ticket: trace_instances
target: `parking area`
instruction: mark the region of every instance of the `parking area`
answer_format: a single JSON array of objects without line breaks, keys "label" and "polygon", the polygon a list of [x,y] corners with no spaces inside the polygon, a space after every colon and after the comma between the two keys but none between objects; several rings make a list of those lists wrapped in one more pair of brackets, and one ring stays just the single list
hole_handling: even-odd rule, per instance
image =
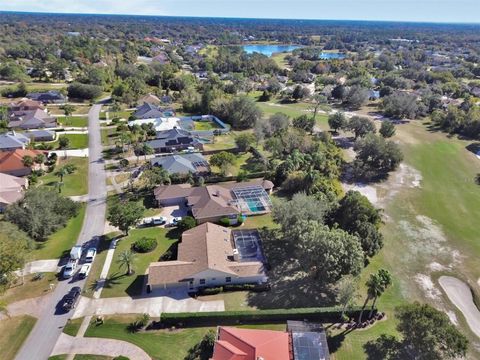
[{"label": "parking area", "polygon": [[188,215],[188,208],[183,204],[181,205],[175,205],[163,207],[159,210],[160,212],[156,215],[152,217],[147,217],[141,220],[139,227],[146,226],[152,226],[150,225],[143,225],[153,219],[157,219],[161,218],[161,217],[165,219],[165,224],[159,225],[159,226],[163,227],[171,223],[172,218],[183,218]]}]

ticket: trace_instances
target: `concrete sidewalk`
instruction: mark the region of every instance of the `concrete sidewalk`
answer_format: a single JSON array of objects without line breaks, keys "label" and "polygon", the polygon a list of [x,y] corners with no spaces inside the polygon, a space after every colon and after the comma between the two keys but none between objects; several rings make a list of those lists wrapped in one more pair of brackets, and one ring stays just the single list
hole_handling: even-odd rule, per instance
[{"label": "concrete sidewalk", "polygon": [[51,355],[76,354],[82,354],[101,355],[110,357],[125,356],[130,359],[141,360],[150,360],[151,358],[144,350],[128,342],[112,339],[94,338],[72,337],[62,332],[53,350]]}]

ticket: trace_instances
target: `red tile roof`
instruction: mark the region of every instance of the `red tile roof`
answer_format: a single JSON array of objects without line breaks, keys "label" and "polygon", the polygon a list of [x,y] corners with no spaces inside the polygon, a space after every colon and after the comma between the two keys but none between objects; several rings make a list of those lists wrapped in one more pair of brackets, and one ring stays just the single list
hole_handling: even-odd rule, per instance
[{"label": "red tile roof", "polygon": [[218,339],[215,344],[213,356],[211,360],[257,360],[260,358],[264,360],[291,360],[290,354],[289,335],[287,332],[266,330],[244,329],[231,327],[219,327],[218,332]]},{"label": "red tile roof", "polygon": [[0,152],[0,172],[6,172],[23,169],[26,167],[23,164],[23,157],[28,155],[33,158],[39,154],[46,154],[46,151],[35,150],[21,149],[17,149],[13,151]]}]

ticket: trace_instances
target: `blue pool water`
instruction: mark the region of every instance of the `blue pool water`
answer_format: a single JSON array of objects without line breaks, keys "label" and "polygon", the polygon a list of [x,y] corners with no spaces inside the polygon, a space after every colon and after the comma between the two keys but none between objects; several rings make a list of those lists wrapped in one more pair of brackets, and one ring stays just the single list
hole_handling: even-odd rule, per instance
[{"label": "blue pool water", "polygon": [[254,201],[248,201],[247,203],[249,208],[251,212],[255,213],[256,212],[262,212],[266,210],[264,206],[262,205],[256,205],[258,204]]},{"label": "blue pool water", "polygon": [[339,59],[343,59],[347,56],[345,54],[336,52],[322,52],[320,55],[320,59],[325,60]]}]

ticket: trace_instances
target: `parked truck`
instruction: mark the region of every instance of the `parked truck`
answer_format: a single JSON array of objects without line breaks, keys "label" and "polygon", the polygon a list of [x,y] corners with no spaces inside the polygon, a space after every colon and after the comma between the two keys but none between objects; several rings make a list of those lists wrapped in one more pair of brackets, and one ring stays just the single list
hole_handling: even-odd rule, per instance
[{"label": "parked truck", "polygon": [[75,246],[71,249],[70,254],[70,259],[73,260],[80,260],[80,259],[82,255],[82,246]]}]

